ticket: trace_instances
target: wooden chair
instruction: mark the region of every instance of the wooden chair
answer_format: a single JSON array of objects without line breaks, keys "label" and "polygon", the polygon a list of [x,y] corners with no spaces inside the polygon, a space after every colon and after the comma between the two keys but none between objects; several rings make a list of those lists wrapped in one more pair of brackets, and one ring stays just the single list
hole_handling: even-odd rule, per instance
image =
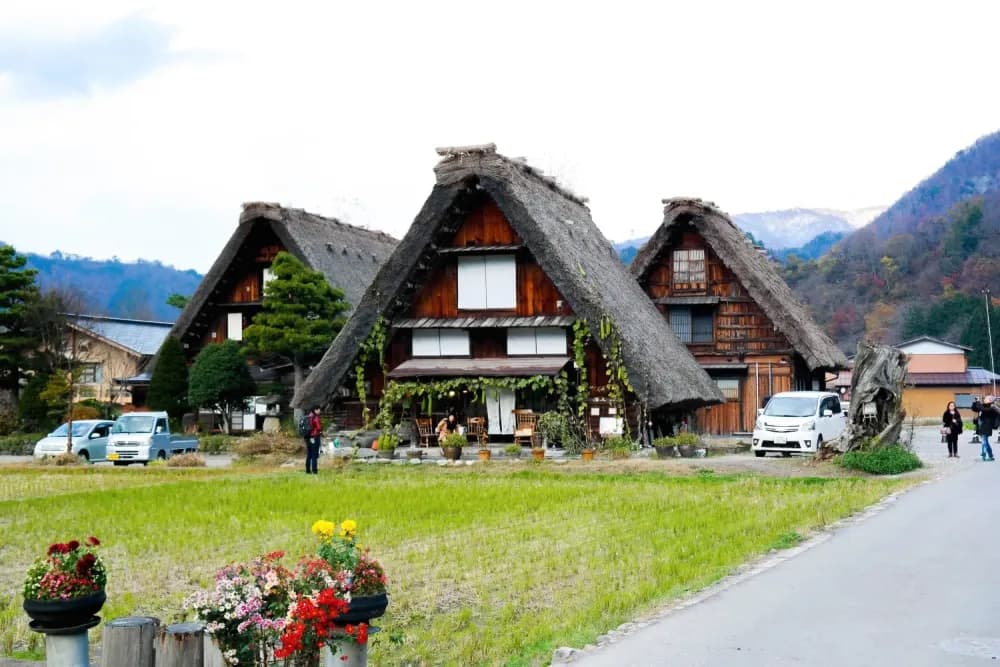
[{"label": "wooden chair", "polygon": [[514,427],[514,443],[532,446],[537,423],[538,415],[530,410],[512,410],[515,422]]},{"label": "wooden chair", "polygon": [[421,447],[430,447],[432,437],[434,439],[436,445],[436,435],[434,432],[432,421],[430,418],[417,418],[415,419]]},{"label": "wooden chair", "polygon": [[485,447],[488,443],[488,436],[486,424],[486,419],[482,417],[472,417],[467,420],[466,431],[465,430],[466,437],[469,442],[475,442],[481,447]]}]

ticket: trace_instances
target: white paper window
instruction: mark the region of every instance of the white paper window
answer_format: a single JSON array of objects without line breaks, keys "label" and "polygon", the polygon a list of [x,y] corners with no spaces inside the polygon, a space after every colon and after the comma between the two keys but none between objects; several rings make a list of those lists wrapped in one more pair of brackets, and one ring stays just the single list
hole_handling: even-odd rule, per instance
[{"label": "white paper window", "polygon": [[264,268],[262,271],[262,289],[266,289],[267,284],[271,281],[274,277],[273,271],[269,268]]},{"label": "white paper window", "polygon": [[242,341],[243,337],[243,325],[242,314],[238,312],[230,312],[227,316],[227,338],[231,340]]},{"label": "white paper window", "polygon": [[466,356],[470,355],[469,335],[468,331],[459,329],[415,329],[412,336],[413,357]]},{"label": "white paper window", "polygon": [[470,310],[497,309],[509,310],[516,308],[516,263],[514,255],[490,255],[474,257],[459,257],[458,262],[458,308]]},{"label": "white paper window", "polygon": [[507,330],[507,355],[559,355],[566,354],[567,349],[566,334],[564,329],[556,327],[546,327],[542,328],[511,328]]}]

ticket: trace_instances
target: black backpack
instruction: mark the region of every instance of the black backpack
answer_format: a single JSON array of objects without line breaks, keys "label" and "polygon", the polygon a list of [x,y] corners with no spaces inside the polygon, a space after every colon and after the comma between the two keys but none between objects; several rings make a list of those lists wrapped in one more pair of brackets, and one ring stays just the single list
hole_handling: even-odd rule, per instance
[{"label": "black backpack", "polygon": [[297,428],[300,436],[304,437],[308,437],[311,432],[310,417],[310,413],[305,413],[299,419]]}]

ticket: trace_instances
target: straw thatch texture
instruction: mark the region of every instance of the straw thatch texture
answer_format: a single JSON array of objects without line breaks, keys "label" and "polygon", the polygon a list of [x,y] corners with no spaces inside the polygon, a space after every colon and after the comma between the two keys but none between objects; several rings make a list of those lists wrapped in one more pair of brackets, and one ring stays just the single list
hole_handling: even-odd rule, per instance
[{"label": "straw thatch texture", "polygon": [[637,395],[651,408],[691,409],[723,400],[715,384],[671,332],[666,323],[617,258],[616,253],[593,222],[584,201],[525,163],[498,155],[492,145],[446,149],[437,149],[444,157],[436,167],[437,182],[410,229],[382,269],[337,339],[296,395],[294,404],[327,403],[338,386],[342,384],[360,345],[380,314],[391,322],[394,317],[404,317],[409,298],[419,285],[419,275],[438,260],[437,246],[446,244],[475,204],[487,196],[492,199],[579,318],[585,318],[595,331],[603,314],[614,320],[623,341],[622,357]]},{"label": "straw thatch texture", "polygon": [[721,211],[711,204],[698,199],[677,198],[664,200],[664,221],[656,232],[638,252],[629,269],[641,284],[665,251],[669,250],[673,234],[685,225],[691,225],[705,240],[719,258],[736,276],[779,331],[787,337],[794,349],[804,360],[810,370],[847,368],[847,360],[844,354],[822,330],[777,272],[771,261],[755,248],[740,229]]},{"label": "straw thatch texture", "polygon": [[397,240],[381,232],[371,231],[297,209],[287,208],[272,203],[255,202],[244,204],[237,228],[175,323],[170,334],[180,339],[187,333],[197,316],[211,299],[215,290],[256,225],[268,225],[288,251],[309,267],[323,273],[331,285],[342,290],[348,303],[353,307],[358,303],[382,264],[396,246]]}]

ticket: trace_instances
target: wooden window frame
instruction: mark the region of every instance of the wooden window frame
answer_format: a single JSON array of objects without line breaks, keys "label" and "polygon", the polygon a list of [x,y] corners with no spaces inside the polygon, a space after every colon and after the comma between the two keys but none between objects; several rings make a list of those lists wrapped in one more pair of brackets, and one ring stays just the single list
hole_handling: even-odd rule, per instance
[{"label": "wooden window frame", "polygon": [[672,287],[673,292],[705,292],[707,288],[707,276],[706,253],[704,248],[681,248],[671,251],[671,265]]}]

